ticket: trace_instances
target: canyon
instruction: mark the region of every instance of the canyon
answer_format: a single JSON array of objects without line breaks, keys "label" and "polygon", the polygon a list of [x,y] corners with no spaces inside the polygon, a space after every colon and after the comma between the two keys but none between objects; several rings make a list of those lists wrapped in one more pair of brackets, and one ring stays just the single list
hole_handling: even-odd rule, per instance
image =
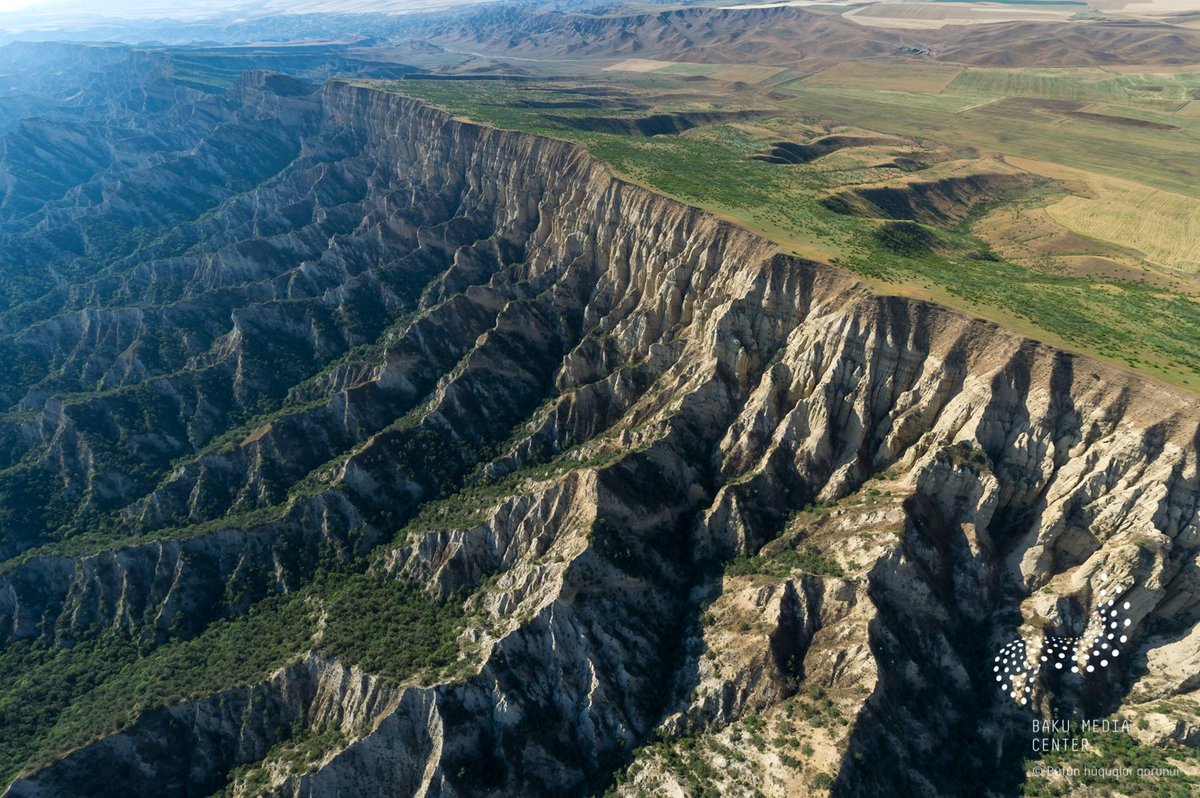
[{"label": "canyon", "polygon": [[[1194,775],[1200,734],[1200,404],[1194,396],[923,300],[880,294],[843,269],[795,256],[730,222],[622,179],[578,145],[479,124],[383,88],[250,71],[224,94],[180,88],[143,64],[124,93],[34,136],[27,121],[3,130],[0,291],[0,645],[17,667],[0,681],[11,714],[20,674],[112,644],[121,663],[26,737],[5,775],[8,795],[673,795],[844,795],[1013,794],[1022,788],[1034,717],[1132,717],[1135,742]],[[340,582],[359,579],[451,612],[445,661],[383,673],[335,642]],[[1082,635],[1104,583],[1130,601],[1129,654],[1094,678],[1049,674],[1023,708],[996,689],[992,656],[1016,634]],[[178,694],[149,692],[111,718],[104,695],[126,695],[170,651],[236,628],[263,611],[303,621],[285,656],[259,672],[200,679]],[[122,150],[124,123],[146,137]]]}]

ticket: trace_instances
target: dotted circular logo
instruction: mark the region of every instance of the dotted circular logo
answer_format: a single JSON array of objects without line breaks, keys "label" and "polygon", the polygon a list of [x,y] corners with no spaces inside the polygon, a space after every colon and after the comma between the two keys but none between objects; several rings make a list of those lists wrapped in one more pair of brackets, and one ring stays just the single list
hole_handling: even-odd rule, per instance
[{"label": "dotted circular logo", "polygon": [[1101,573],[1099,599],[1091,621],[1082,637],[1063,637],[1044,634],[1040,640],[1016,639],[1003,646],[993,660],[993,675],[1001,690],[1013,701],[1023,706],[1030,702],[1035,681],[1044,670],[1065,671],[1076,674],[1091,674],[1116,662],[1128,640],[1127,632],[1132,622],[1125,614],[1130,608],[1130,602],[1120,600],[1126,590],[1107,585],[1108,575]]}]

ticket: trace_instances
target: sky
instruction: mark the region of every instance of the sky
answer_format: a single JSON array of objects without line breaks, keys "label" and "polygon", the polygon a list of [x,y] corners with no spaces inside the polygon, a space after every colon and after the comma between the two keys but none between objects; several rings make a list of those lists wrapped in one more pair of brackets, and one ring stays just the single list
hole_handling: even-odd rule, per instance
[{"label": "sky", "polygon": [[399,13],[442,10],[454,6],[485,2],[490,0],[0,0],[0,44],[23,38],[31,39],[88,37],[97,32],[108,40],[137,40],[148,31],[155,40],[173,40],[163,32],[176,23],[186,26],[211,24],[226,26],[265,20],[289,13],[323,13],[382,12]]},{"label": "sky", "polygon": [[119,16],[131,18],[162,17],[182,18],[215,15],[242,7],[261,4],[232,0],[214,0],[207,2],[200,0],[180,0],[173,2],[166,0],[126,0],[122,3],[111,0],[0,0],[0,14],[18,12],[30,12],[40,16],[71,17]]},{"label": "sky", "polygon": [[83,37],[90,38],[98,31],[107,40],[136,41],[147,32],[156,40],[173,40],[163,32],[176,23],[186,26],[211,24],[226,26],[265,20],[285,14],[376,12],[405,13],[442,10],[450,7],[485,2],[490,0],[0,0],[0,44],[24,38],[34,39]]},{"label": "sky", "polygon": [[214,13],[263,4],[238,0],[181,0],[174,2],[168,0],[126,0],[122,3],[111,0],[0,0],[0,13],[31,10],[58,14],[77,13],[82,16],[105,15],[118,15],[134,17],[183,14],[190,15],[203,13],[207,10]]},{"label": "sky", "polygon": [[0,0],[0,15],[16,12],[69,19],[72,15],[81,18],[103,16],[140,18],[204,19],[231,13],[269,13],[292,12],[296,13],[370,11],[398,11],[413,10],[431,4],[426,0]]}]

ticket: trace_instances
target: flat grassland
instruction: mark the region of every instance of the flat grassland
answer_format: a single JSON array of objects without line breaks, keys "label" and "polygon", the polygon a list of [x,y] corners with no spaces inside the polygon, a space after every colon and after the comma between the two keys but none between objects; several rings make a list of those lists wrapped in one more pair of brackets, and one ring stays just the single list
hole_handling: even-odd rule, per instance
[{"label": "flat grassland", "polygon": [[[971,85],[973,69],[959,76],[944,92],[884,91],[795,80],[773,88],[792,95],[791,107],[874,130],[922,137],[1057,163],[1089,171],[1121,177],[1187,195],[1200,196],[1200,121],[1178,113],[1184,103],[1127,96],[1119,114],[1106,113],[1101,115],[1149,121],[1179,129],[1138,129],[1119,122],[1072,116],[1071,112],[1093,112],[1076,94],[1103,91],[1091,77],[1063,76],[1057,97],[1052,92],[1054,82],[1038,82],[1041,96],[1029,97],[990,83],[993,78],[986,75],[982,86]],[[1180,81],[1185,89],[1200,90],[1200,74],[1161,75],[1162,83]],[[1014,82],[1014,77],[1006,76],[1004,82]]]},{"label": "flat grassland", "polygon": [[943,88],[955,94],[973,94],[1000,97],[1023,97],[1074,100],[1122,100],[1128,98],[1128,92],[1120,76],[1097,69],[983,69],[973,68],[960,71],[953,82]]},{"label": "flat grassland", "polygon": [[945,89],[960,76],[965,69],[959,65],[940,63],[918,63],[896,62],[893,69],[883,69],[887,62],[871,61],[843,61],[806,79],[806,85],[825,85],[881,91],[896,91],[938,93]]},{"label": "flat grassland", "polygon": [[[596,81],[411,81],[381,85],[418,97],[479,122],[575,141],[609,164],[617,175],[738,222],[779,242],[782,249],[849,269],[883,292],[930,299],[991,319],[1053,344],[1095,356],[1175,384],[1200,390],[1200,251],[1200,120],[1186,112],[1200,86],[1200,73],[1185,71],[1125,73],[1094,69],[1036,70],[980,69],[918,62],[907,75],[894,59],[846,63],[800,80],[783,74],[751,90],[729,91],[727,83],[684,81],[660,67],[648,72],[606,73],[603,86],[612,108],[572,107],[571,97],[596,98]],[[1002,170],[1028,173],[1037,187],[1023,192],[997,191],[940,218],[923,218],[918,227],[897,228],[897,222],[828,207],[821,201],[831,194],[875,186],[894,187],[911,199],[942,175],[982,174],[981,185],[999,164]],[[596,132],[576,119],[741,109],[767,113],[693,127],[680,134],[648,136]],[[803,163],[772,162],[770,155],[779,142],[808,143],[832,136],[858,141]]]},{"label": "flat grassland", "polygon": [[784,71],[785,67],[779,67],[752,65],[732,65],[710,74],[713,79],[731,82],[759,83]]}]

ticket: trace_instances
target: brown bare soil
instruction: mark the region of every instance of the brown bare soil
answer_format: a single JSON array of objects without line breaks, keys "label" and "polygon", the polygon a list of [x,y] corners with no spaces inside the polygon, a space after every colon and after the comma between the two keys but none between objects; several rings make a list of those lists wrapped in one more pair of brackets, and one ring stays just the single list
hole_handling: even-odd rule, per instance
[{"label": "brown bare soil", "polygon": [[1095,257],[1114,254],[1114,247],[1074,233],[1052,220],[1044,208],[1001,208],[990,213],[973,226],[976,232],[997,252],[1005,257],[1016,260],[1023,260],[1065,255]]},{"label": "brown bare soil", "polygon": [[1069,111],[1067,115],[1074,118],[1126,127],[1159,130],[1179,130],[1179,126],[1128,117],[1081,111],[1075,111]]}]

